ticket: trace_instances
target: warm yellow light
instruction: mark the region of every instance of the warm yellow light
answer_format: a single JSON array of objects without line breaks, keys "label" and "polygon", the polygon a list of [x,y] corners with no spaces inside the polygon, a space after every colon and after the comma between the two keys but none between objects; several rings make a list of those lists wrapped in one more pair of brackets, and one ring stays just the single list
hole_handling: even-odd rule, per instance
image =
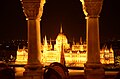
[{"label": "warm yellow light", "polygon": [[[53,62],[60,62],[61,50],[62,49],[61,46],[63,43],[64,49],[67,51],[64,51],[65,60],[66,62],[66,66],[76,66],[83,67],[87,60],[87,45],[86,43],[82,43],[81,41],[81,43],[73,44],[71,48],[69,43],[68,45],[68,41],[65,35],[61,34],[58,34],[56,41],[56,45],[55,43],[53,47],[52,44],[51,44],[47,42],[47,38],[45,35],[44,44],[42,44],[41,49],[40,60],[41,62],[44,66],[48,65]],[[110,50],[106,48],[102,48],[100,51],[100,62],[103,64],[107,64],[114,63],[114,52],[111,47]],[[16,63],[20,63],[19,64],[23,63],[27,63],[28,56],[28,52],[27,54],[28,50],[24,48],[22,49],[18,49],[17,52],[17,56]],[[60,42],[62,43],[59,43]]]}]

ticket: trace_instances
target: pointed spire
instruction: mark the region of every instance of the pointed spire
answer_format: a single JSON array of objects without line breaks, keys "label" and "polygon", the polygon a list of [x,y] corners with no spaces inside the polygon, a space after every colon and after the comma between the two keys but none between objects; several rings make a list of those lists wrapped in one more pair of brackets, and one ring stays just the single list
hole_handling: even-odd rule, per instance
[{"label": "pointed spire", "polygon": [[61,34],[63,32],[62,28],[62,24],[61,23],[60,32]]},{"label": "pointed spire", "polygon": [[47,39],[45,34],[45,38],[44,45],[47,45]]},{"label": "pointed spire", "polygon": [[80,45],[82,45],[82,37],[80,37]]},{"label": "pointed spire", "polygon": [[23,50],[25,50],[26,46],[23,46]]},{"label": "pointed spire", "polygon": [[13,55],[10,55],[10,59],[13,59],[14,58]]},{"label": "pointed spire", "polygon": [[107,49],[107,45],[106,44],[105,49]]},{"label": "pointed spire", "polygon": [[60,63],[65,66],[65,62],[64,49],[64,45],[62,43],[61,48],[61,54]]},{"label": "pointed spire", "polygon": [[19,50],[19,46],[18,44],[18,49],[16,50]]},{"label": "pointed spire", "polygon": [[112,46],[111,44],[110,47],[110,52],[113,51]]}]

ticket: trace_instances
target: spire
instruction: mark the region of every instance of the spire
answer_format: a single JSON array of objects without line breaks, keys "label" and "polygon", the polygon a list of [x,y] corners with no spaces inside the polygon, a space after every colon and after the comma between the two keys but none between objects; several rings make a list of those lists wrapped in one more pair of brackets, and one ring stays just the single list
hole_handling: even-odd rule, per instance
[{"label": "spire", "polygon": [[64,32],[63,31],[62,29],[62,25],[61,23],[60,33]]},{"label": "spire", "polygon": [[113,52],[112,45],[110,45],[110,52]]},{"label": "spire", "polygon": [[45,45],[47,45],[47,39],[45,34],[44,46]]},{"label": "spire", "polygon": [[107,45],[105,45],[105,49],[107,49]]},{"label": "spire", "polygon": [[82,37],[80,37],[80,45],[82,45]]},{"label": "spire", "polygon": [[16,50],[19,50],[20,49],[18,44],[18,49]]},{"label": "spire", "polygon": [[62,43],[61,48],[61,54],[60,63],[65,66],[65,60],[64,51],[64,47]]}]

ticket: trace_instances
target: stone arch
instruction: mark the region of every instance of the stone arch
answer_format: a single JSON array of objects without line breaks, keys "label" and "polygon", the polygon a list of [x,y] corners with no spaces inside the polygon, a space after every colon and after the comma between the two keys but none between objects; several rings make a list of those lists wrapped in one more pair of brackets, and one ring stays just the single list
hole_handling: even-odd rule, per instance
[{"label": "stone arch", "polygon": [[[87,79],[103,79],[104,73],[104,71],[100,62],[100,55],[99,38],[99,15],[101,11],[102,7],[102,4],[103,0],[80,0],[82,3],[84,14],[86,15],[86,19],[87,23],[86,22],[87,32],[87,44],[88,60],[86,64],[85,65],[85,74]],[[40,45],[41,38],[40,37],[40,17],[42,16],[43,8],[43,7],[45,0],[24,0],[22,1],[23,5],[23,8],[27,18],[28,18],[28,62],[26,66],[25,67],[26,69],[24,73],[24,76],[28,79],[31,77],[31,79],[37,78],[42,79],[42,66],[39,59]],[[34,55],[33,53],[34,51]]]}]

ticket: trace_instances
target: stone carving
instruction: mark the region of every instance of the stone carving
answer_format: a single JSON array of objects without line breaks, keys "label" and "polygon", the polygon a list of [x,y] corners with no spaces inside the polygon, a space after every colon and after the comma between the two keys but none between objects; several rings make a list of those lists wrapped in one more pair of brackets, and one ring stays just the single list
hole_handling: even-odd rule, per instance
[{"label": "stone carving", "polygon": [[23,4],[23,11],[25,14],[27,18],[31,19],[35,19],[37,16],[39,12],[39,8],[40,4],[38,3],[25,3],[27,4]]},{"label": "stone carving", "polygon": [[102,4],[102,1],[85,1],[87,0],[83,1],[85,0],[80,0],[82,3],[84,13],[88,18],[88,16],[91,17],[99,17],[100,12],[101,12],[103,2]]},{"label": "stone carving", "polygon": [[[38,19],[39,17],[39,20],[42,15],[43,11],[43,6],[45,2],[45,0],[41,0],[39,1],[25,1],[27,2],[23,1],[21,2],[23,6],[23,11],[25,15],[28,19]],[[40,1],[41,1],[41,2],[40,3]]]}]

